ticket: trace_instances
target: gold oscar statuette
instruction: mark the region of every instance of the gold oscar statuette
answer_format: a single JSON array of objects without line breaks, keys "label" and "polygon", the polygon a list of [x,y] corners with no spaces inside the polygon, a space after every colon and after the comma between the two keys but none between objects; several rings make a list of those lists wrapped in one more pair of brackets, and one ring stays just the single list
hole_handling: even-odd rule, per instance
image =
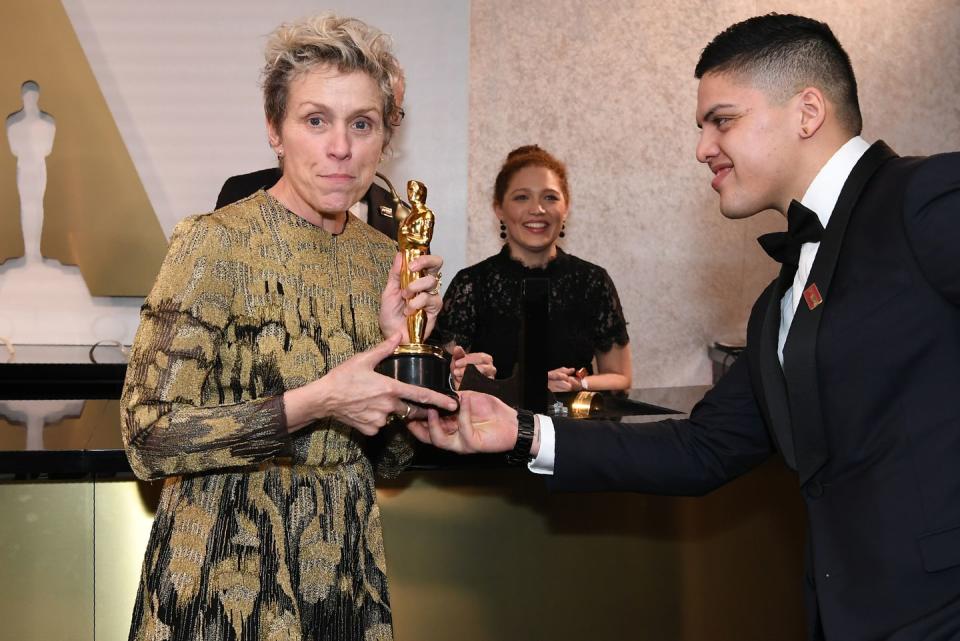
[{"label": "gold oscar statuette", "polygon": [[[424,343],[427,319],[425,310],[418,310],[407,318],[407,325],[410,342],[399,345],[395,352],[377,366],[377,371],[404,382],[429,388],[442,393],[456,397],[449,386],[448,367],[442,348]],[[417,271],[413,271],[408,267],[417,257],[429,254],[435,223],[435,216],[432,210],[426,206],[427,188],[421,181],[409,180],[407,187],[407,193],[410,205],[409,211],[398,225],[397,240],[403,259],[401,274],[401,287],[405,289],[411,282],[427,274]]]}]

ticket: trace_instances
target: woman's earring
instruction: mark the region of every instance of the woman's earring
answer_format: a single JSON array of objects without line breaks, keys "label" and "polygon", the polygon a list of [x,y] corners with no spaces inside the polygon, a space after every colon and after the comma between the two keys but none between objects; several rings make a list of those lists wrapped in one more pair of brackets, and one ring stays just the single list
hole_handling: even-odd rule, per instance
[{"label": "woman's earring", "polygon": [[507,237],[506,228],[505,224],[501,221],[500,224],[500,234],[499,234],[501,239],[506,240]]},{"label": "woman's earring", "polygon": [[566,222],[562,223],[561,232],[560,230],[559,237],[561,238],[565,238],[565,223]]}]

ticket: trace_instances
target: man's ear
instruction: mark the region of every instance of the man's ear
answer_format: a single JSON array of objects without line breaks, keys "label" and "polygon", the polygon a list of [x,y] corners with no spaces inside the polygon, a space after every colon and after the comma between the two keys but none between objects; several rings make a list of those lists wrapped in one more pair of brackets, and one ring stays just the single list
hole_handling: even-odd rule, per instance
[{"label": "man's ear", "polygon": [[827,115],[827,102],[821,90],[815,87],[806,87],[797,94],[800,121],[799,130],[801,138],[811,138],[825,122]]}]

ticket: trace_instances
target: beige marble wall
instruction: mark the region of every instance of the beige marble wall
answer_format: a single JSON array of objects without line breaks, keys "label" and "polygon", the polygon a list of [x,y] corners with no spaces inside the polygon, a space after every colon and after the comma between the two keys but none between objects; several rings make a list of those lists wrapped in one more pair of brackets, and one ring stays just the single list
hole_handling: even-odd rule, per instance
[{"label": "beige marble wall", "polygon": [[695,64],[703,46],[722,29],[749,16],[772,11],[801,13],[829,22],[848,51],[857,70],[867,139],[882,138],[902,154],[924,154],[960,148],[960,4],[955,0],[877,1],[823,0],[682,0],[674,4],[649,0],[528,0],[520,4],[503,0],[472,0],[467,262],[471,264],[498,250],[499,240],[490,202],[494,177],[507,151],[521,144],[537,142],[567,162],[571,173],[572,207],[565,248],[607,268],[617,285],[631,329],[636,387],[707,383],[711,375],[705,347],[716,339],[742,335],[751,302],[777,271],[753,239],[783,223],[777,214],[767,212],[748,221],[731,222],[720,216],[707,169],[695,162]]}]

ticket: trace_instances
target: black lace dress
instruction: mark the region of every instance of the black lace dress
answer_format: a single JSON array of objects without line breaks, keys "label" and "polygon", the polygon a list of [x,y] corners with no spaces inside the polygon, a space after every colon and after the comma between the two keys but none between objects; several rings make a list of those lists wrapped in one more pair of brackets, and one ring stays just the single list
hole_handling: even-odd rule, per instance
[{"label": "black lace dress", "polygon": [[510,257],[506,244],[501,252],[459,272],[452,281],[444,297],[444,305],[432,338],[445,344],[452,341],[472,352],[487,352],[493,357],[498,378],[508,378],[512,373],[518,358],[522,283],[525,278],[548,278],[550,282],[548,331],[550,350],[549,369],[568,367],[590,369],[595,352],[607,352],[616,344],[623,346],[629,342],[626,323],[615,287],[605,269],[566,253],[558,248],[556,257],[543,268],[528,268]]}]

